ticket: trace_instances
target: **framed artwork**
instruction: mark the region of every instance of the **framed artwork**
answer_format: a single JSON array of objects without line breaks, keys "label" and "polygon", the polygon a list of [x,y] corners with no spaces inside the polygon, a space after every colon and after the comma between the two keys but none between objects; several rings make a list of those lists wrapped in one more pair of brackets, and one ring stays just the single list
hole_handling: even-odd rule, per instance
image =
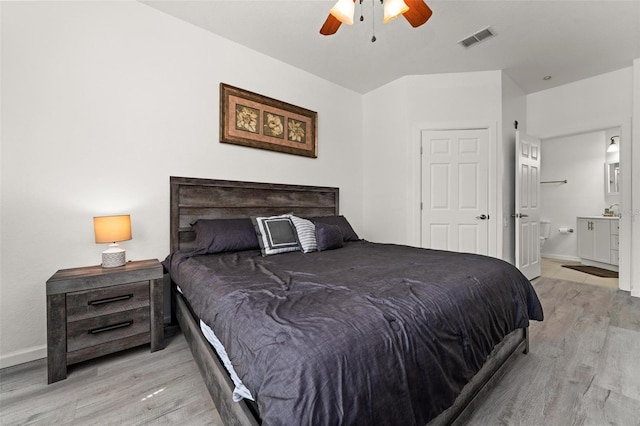
[{"label": "framed artwork", "polygon": [[313,111],[225,84],[220,83],[220,142],[281,152],[315,158],[317,157],[317,113]]}]

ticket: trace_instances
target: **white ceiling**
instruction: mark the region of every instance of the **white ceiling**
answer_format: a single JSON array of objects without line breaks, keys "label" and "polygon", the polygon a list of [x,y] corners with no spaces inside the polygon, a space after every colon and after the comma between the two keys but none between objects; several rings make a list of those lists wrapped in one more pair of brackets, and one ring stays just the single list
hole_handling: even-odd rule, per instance
[{"label": "white ceiling", "polygon": [[[494,70],[503,69],[527,94],[630,66],[634,58],[640,58],[640,1],[516,0],[484,1],[426,0],[434,15],[424,26],[414,29],[402,17],[382,25],[382,8],[378,0],[363,0],[364,22],[359,22],[360,6],[356,6],[356,19],[352,26],[342,25],[335,35],[326,37],[319,34],[319,30],[335,0],[256,1],[240,0],[229,1],[215,0],[162,0],[143,3],[214,33],[359,93],[365,93],[403,76],[408,75]],[[488,26],[493,29],[496,36],[466,49],[456,42]],[[370,42],[374,23],[377,42]],[[547,75],[553,76],[548,82],[541,79]]]}]

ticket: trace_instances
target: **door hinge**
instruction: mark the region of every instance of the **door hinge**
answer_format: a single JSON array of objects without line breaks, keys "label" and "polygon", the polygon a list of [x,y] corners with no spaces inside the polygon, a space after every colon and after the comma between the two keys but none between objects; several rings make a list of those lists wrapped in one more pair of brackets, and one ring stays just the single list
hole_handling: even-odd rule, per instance
[{"label": "door hinge", "polygon": [[420,205],[420,210],[423,210],[423,202],[421,202]]}]

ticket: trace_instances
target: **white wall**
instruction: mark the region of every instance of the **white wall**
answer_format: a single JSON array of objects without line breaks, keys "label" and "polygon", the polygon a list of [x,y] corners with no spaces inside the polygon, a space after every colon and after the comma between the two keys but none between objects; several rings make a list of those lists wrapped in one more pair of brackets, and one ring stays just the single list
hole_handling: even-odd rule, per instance
[{"label": "white wall", "polygon": [[[502,156],[498,162],[496,150],[501,141],[500,126],[501,118],[501,71],[413,76],[402,78],[364,95],[363,105],[364,117],[364,223],[371,241],[390,242],[413,245],[420,245],[420,153],[420,129],[435,128],[455,128],[470,125],[491,127],[491,171],[495,178],[502,169]],[[492,213],[501,216],[501,188],[490,188]],[[490,226],[501,223],[501,218],[497,218]],[[498,244],[494,241],[492,245],[494,253]]]},{"label": "white wall", "polygon": [[527,126],[526,95],[503,71],[502,76],[502,147],[498,150],[502,152],[503,160],[502,187],[502,209],[503,213],[502,228],[503,233],[502,237],[503,245],[501,258],[515,264],[515,221],[512,216],[515,212],[515,168],[516,147],[515,143],[516,135],[515,121],[518,121],[518,130],[527,134]]},{"label": "white wall", "polygon": [[567,184],[541,184],[541,220],[549,220],[551,224],[549,237],[542,248],[542,256],[568,260],[579,260],[577,249],[577,233],[559,234],[559,227],[577,229],[576,216],[600,216],[609,205],[605,192],[604,165],[606,156],[607,132],[599,131],[587,133],[543,140],[541,151],[541,181],[567,180]]},{"label": "white wall", "polygon": [[[126,212],[132,216],[133,240],[123,243],[129,260],[166,257],[169,247],[169,175],[180,176],[335,186],[341,189],[340,208],[363,237],[362,202],[362,135],[361,96],[176,19],[136,2],[2,2],[2,109],[1,184],[0,367],[46,356],[45,282],[57,269],[98,264],[104,247],[93,242],[92,216]],[[230,84],[319,112],[319,157],[314,159],[219,143],[219,82]]]},{"label": "white wall", "polygon": [[363,131],[364,135],[363,152],[364,167],[363,198],[364,225],[368,231],[368,239],[371,241],[404,244],[414,241],[409,237],[412,228],[407,220],[410,197],[410,190],[413,184],[411,174],[408,169],[407,156],[410,150],[411,135],[408,114],[406,79],[401,78],[363,96]]},{"label": "white wall", "polygon": [[[640,186],[640,180],[636,177],[638,167],[632,167],[639,162],[631,160],[631,141],[635,146],[640,146],[637,132],[631,137],[631,116],[640,114],[637,105],[633,111],[633,92],[638,90],[638,81],[634,83],[633,74],[637,73],[638,61],[635,61],[634,67],[626,68],[555,88],[527,95],[527,123],[529,133],[541,138],[551,138],[617,127],[621,127],[621,168],[623,175],[622,210],[620,244],[620,289],[640,292],[640,269],[632,275],[631,264],[639,264],[640,253],[634,247],[640,247],[640,231],[632,230],[632,201],[631,196],[632,174],[634,187]],[[631,237],[636,231],[639,235],[633,237],[636,244],[632,245]],[[548,160],[543,151],[542,163]],[[633,201],[638,202],[635,195]]]},{"label": "white wall", "polygon": [[632,116],[632,67],[619,70],[554,88],[527,95],[527,120],[528,132],[536,137],[547,138],[615,127]]}]

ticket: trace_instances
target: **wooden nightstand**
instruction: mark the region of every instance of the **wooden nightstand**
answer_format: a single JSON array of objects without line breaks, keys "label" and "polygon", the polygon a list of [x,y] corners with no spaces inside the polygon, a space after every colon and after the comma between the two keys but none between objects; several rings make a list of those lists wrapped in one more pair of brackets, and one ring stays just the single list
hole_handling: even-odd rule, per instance
[{"label": "wooden nightstand", "polygon": [[67,378],[67,366],[79,362],[150,342],[151,352],[164,349],[163,318],[163,268],[157,259],[129,262],[122,267],[108,268],[96,266],[59,270],[46,283],[47,301],[48,384]]}]

